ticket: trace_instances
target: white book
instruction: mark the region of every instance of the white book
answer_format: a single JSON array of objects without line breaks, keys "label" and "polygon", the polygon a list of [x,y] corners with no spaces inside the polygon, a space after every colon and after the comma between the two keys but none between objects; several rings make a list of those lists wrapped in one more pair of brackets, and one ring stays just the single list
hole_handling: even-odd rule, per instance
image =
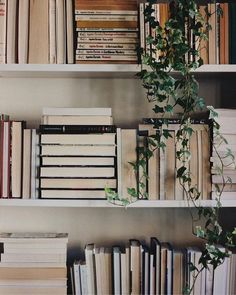
[{"label": "white book", "polygon": [[114,177],[115,175],[115,168],[113,167],[40,167],[40,177],[52,177],[56,178],[57,177],[85,177],[83,178],[90,177]]},{"label": "white book", "polygon": [[41,158],[42,164],[42,166],[114,166],[115,164],[115,158],[113,157],[62,157],[64,156],[56,157],[51,156],[47,157],[43,157]]},{"label": "white book", "polygon": [[80,268],[81,276],[81,286],[82,294],[88,294],[88,284],[87,279],[88,281],[87,270],[87,265],[85,264],[81,264]]},{"label": "white book", "polygon": [[115,145],[115,143],[116,135],[111,133],[106,133],[102,134],[42,134],[41,137],[41,144],[70,144],[74,145],[78,144],[83,145]]},{"label": "white book", "polygon": [[60,107],[44,107],[42,113],[43,115],[62,116],[112,116],[112,109],[110,108],[66,108]]},{"label": "white book", "polygon": [[[8,267],[15,268],[62,268],[66,267],[66,264],[63,262],[0,262],[0,268],[4,268]],[[1,295],[1,291],[0,293]]]},{"label": "white book", "polygon": [[47,115],[43,116],[43,124],[50,125],[112,125],[113,123],[113,118],[109,116],[83,116],[64,116],[58,115],[60,116],[55,115],[51,116],[52,115],[45,116]]},{"label": "white book", "polygon": [[15,247],[16,244],[25,243],[26,248],[28,243],[33,243],[37,244],[46,243],[51,243],[55,246],[59,243],[67,243],[68,241],[68,234],[66,233],[53,233],[47,232],[49,233],[33,232],[20,232],[14,233],[0,233],[0,243],[13,243]]},{"label": "white book", "polygon": [[113,267],[114,285],[114,294],[117,295],[121,294],[121,255],[120,248],[118,247],[113,247]]},{"label": "white book", "polygon": [[104,190],[50,190],[42,189],[41,192],[41,198],[46,199],[106,199],[106,195]]},{"label": "white book", "polygon": [[25,253],[27,254],[20,253],[22,254],[14,253],[1,253],[1,262],[8,262],[12,263],[17,262],[27,263],[34,262],[46,262],[44,263],[55,262],[66,263],[66,253],[60,254],[62,253],[56,254],[52,253],[46,254],[30,253],[32,254]]},{"label": "white book", "polygon": [[49,0],[49,60],[50,64],[55,64],[57,60],[56,43],[56,0]]},{"label": "white book", "polygon": [[12,64],[16,63],[16,30],[17,10],[17,0],[9,0],[11,1],[7,1],[7,62],[8,64]]},{"label": "white book", "polygon": [[24,129],[23,141],[23,170],[22,189],[22,198],[25,199],[30,199],[31,181],[31,142],[32,144],[31,137],[31,129]]},{"label": "white book", "polygon": [[62,64],[66,63],[66,32],[65,13],[65,0],[56,0],[56,44],[57,48],[56,53],[57,51],[57,64]]},{"label": "white book", "polygon": [[54,294],[59,295],[66,295],[67,293],[67,287],[65,286],[58,286],[54,287],[48,286],[37,286],[39,287],[33,286],[0,286],[0,293],[6,295],[20,294],[29,295],[37,295],[41,294],[46,295],[50,295]]},{"label": "white book", "polygon": [[[17,255],[24,254],[61,254],[65,255],[67,250],[64,244],[63,247],[59,248],[53,247],[47,248],[43,248],[40,244],[37,248],[32,247],[28,248],[24,247],[18,247],[18,244],[13,247],[6,247],[5,243],[4,246],[4,254],[19,254]],[[23,246],[26,246],[24,245],[20,244]],[[47,246],[48,247],[48,243]]]},{"label": "white book", "polygon": [[74,62],[74,34],[73,27],[74,25],[73,20],[74,22],[73,13],[74,13],[73,8],[73,1],[71,0],[66,0],[66,34],[67,56],[67,63],[69,64],[73,64]]},{"label": "white book", "polygon": [[91,146],[93,145],[83,146],[79,145],[75,146],[52,145],[44,145],[42,146],[41,147],[41,155],[44,156],[69,156],[67,155],[74,156],[115,156],[116,154],[116,147],[114,146]]},{"label": "white book", "polygon": [[87,244],[85,248],[85,255],[87,270],[87,276],[88,294],[95,294],[96,292],[96,286],[95,281],[96,283],[95,274],[95,268],[94,251],[94,245],[92,244]]},{"label": "white book", "polygon": [[7,0],[0,0],[0,7],[1,11],[0,16],[0,64],[5,64],[6,62],[6,42],[7,36],[6,38],[7,33],[7,29],[6,31],[7,25]]},{"label": "white book", "polygon": [[28,55],[29,35],[29,0],[20,0],[19,3],[18,25],[18,63],[23,64],[27,64],[28,62]]},{"label": "white book", "polygon": [[74,294],[77,295],[82,295],[81,284],[80,270],[80,266],[79,262],[74,262],[73,267],[74,280],[75,292]]}]

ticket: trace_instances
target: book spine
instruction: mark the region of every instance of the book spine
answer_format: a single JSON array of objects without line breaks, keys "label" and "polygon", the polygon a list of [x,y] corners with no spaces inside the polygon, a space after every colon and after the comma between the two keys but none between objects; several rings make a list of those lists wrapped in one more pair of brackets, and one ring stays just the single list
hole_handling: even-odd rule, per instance
[{"label": "book spine", "polygon": [[41,134],[61,134],[66,133],[71,134],[82,133],[80,134],[100,133],[115,133],[116,131],[116,126],[114,125],[40,125],[39,130]]},{"label": "book spine", "polygon": [[137,21],[137,16],[135,15],[126,15],[122,14],[118,15],[119,14],[113,15],[104,15],[106,14],[100,15],[96,15],[90,14],[92,15],[86,14],[88,15],[83,15],[77,14],[79,15],[75,15],[75,21],[105,21],[103,22],[110,21]]},{"label": "book spine", "polygon": [[137,57],[136,56],[126,55],[99,55],[95,54],[87,55],[78,54],[80,55],[76,55],[76,61],[96,61],[137,61]]},{"label": "book spine", "polygon": [[139,31],[138,27],[130,28],[132,27],[117,27],[119,28],[113,27],[107,28],[101,27],[97,26],[99,27],[94,26],[90,27],[80,27],[76,26],[76,31],[79,32],[137,32]]},{"label": "book spine", "polygon": [[19,1],[19,14],[18,19],[19,17],[18,24],[18,62],[24,64],[28,63],[28,51],[29,31],[29,0],[25,0],[23,1]]},{"label": "book spine", "polygon": [[79,21],[76,21],[76,27],[81,28],[111,28],[109,29],[116,28],[137,28],[138,26],[138,22],[136,21],[122,21],[124,20],[118,21],[114,21],[110,20],[103,22],[105,21],[94,21],[90,20],[86,21],[87,20],[83,20]]},{"label": "book spine", "polygon": [[67,58],[67,63],[69,64],[73,64],[74,62],[74,26],[73,7],[73,1],[71,0],[67,0],[66,3],[66,34]]},{"label": "book spine", "polygon": [[66,32],[65,13],[65,1],[63,0],[56,0],[56,34],[57,54],[57,64],[64,64],[66,60],[66,41],[65,43],[66,37]]},{"label": "book spine", "polygon": [[78,43],[77,45],[77,49],[114,49],[131,50],[135,50],[136,48],[136,44],[128,44],[112,43],[113,44],[107,43]]},{"label": "book spine", "polygon": [[6,4],[6,0],[0,0],[0,64],[5,64],[6,62],[6,33],[7,17],[7,13],[6,8],[7,10]]},{"label": "book spine", "polygon": [[49,0],[49,60],[50,64],[55,64],[56,62],[56,0]]},{"label": "book spine", "polygon": [[137,44],[138,41],[137,38],[128,38],[110,37],[78,37],[77,40],[78,44],[85,42],[86,43],[130,43]]},{"label": "book spine", "polygon": [[118,55],[132,55],[136,56],[137,54],[135,50],[119,50],[113,49],[115,50],[109,49],[77,49],[76,52],[76,54],[101,54]]},{"label": "book spine", "polygon": [[94,9],[76,9],[75,11],[75,15],[109,15],[137,15],[137,11],[135,10],[111,10],[105,9],[107,10],[102,9],[98,10]]}]

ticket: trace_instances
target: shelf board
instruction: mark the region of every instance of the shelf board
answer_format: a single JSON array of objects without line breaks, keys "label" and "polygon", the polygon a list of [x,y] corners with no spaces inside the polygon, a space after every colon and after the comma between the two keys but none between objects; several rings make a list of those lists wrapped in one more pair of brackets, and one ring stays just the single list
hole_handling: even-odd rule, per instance
[{"label": "shelf board", "polygon": [[[125,208],[119,205],[115,205],[104,200],[44,200],[39,199],[35,200],[31,199],[0,199],[0,207],[53,207],[70,208],[74,207],[75,208]],[[161,201],[141,200],[127,206],[127,208],[187,208],[187,201],[178,201],[174,200],[174,201],[169,200]],[[236,207],[236,197],[232,200],[221,200],[222,207]],[[210,200],[201,201],[201,205],[205,207],[209,207],[214,206],[217,202]]]},{"label": "shelf board", "polygon": [[[140,66],[135,64],[0,64],[0,78],[67,78],[135,78],[135,74],[141,70]],[[203,65],[198,69],[194,72],[200,75],[204,74],[231,73],[236,73],[236,65]]]}]

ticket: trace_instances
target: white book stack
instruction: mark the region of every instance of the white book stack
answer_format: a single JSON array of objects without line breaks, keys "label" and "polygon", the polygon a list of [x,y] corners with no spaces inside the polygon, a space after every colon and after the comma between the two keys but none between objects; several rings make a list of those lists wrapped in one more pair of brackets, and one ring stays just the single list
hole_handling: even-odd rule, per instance
[{"label": "white book stack", "polygon": [[68,234],[60,233],[4,233],[0,235],[0,242],[3,246],[2,249],[0,265],[0,294],[57,294],[67,294],[67,275],[66,262],[67,252]]},{"label": "white book stack", "polygon": [[212,190],[215,191],[216,190],[215,186],[217,185],[221,191],[222,188],[225,193],[221,196],[225,199],[236,199],[236,167],[234,159],[236,155],[236,132],[234,127],[236,123],[236,110],[228,109],[215,109],[219,116],[216,119],[220,126],[220,135],[214,134],[214,148],[212,154],[211,160],[213,164],[212,171]]},{"label": "white book stack", "polygon": [[117,186],[116,167],[116,128],[113,124],[112,112],[110,108],[44,108],[43,111],[42,125],[40,127],[40,156],[41,160],[40,169],[40,197],[46,199],[106,199],[105,187],[116,190]]}]

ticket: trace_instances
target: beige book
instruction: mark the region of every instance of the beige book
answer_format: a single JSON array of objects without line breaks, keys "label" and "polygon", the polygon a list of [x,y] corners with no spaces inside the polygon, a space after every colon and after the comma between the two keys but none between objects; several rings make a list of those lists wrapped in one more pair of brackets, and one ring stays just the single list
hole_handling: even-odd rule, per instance
[{"label": "beige book", "polygon": [[26,254],[20,253],[1,253],[1,263],[3,262],[16,263],[31,263],[29,262],[44,263],[55,262],[55,263],[59,262],[62,263],[66,263],[66,252],[62,253],[64,254],[58,253],[60,254],[52,253],[32,253],[24,253]]},{"label": "beige book", "polygon": [[16,50],[17,34],[16,30],[17,12],[17,0],[12,0],[7,2],[7,63],[10,64],[16,63]]},{"label": "beige book", "polygon": [[211,14],[211,16],[208,21],[212,29],[210,30],[209,31],[209,64],[216,64],[217,59],[216,54],[216,18],[217,20],[216,13],[216,4],[208,4],[208,9]]},{"label": "beige book", "polygon": [[13,280],[17,279],[28,280],[35,280],[42,279],[42,280],[46,279],[50,280],[51,279],[62,279],[67,277],[67,270],[64,266],[64,268],[25,268],[21,267],[21,268],[8,267],[2,268],[0,266],[0,277],[2,280],[5,279]]},{"label": "beige book", "polygon": [[49,64],[49,33],[48,26],[49,28],[48,9],[48,0],[42,0],[38,1],[34,0],[30,0],[30,9],[29,42],[29,63],[34,64]]},{"label": "beige book", "polygon": [[42,166],[114,166],[115,164],[115,158],[113,157],[65,157],[59,156],[61,157],[43,157],[41,158],[42,164]]},{"label": "beige book", "polygon": [[180,295],[183,293],[184,282],[183,275],[183,270],[184,272],[183,265],[183,253],[176,251],[174,251],[173,258],[173,294]]},{"label": "beige book", "polygon": [[117,187],[117,183],[116,179],[110,179],[106,178],[102,179],[103,178],[95,179],[85,179],[81,179],[75,178],[77,179],[65,178],[41,178],[40,183],[41,183],[40,187],[44,189],[50,188],[54,189],[58,189],[62,188],[67,189],[65,188],[78,189],[84,189],[88,188],[93,189],[103,189],[106,187],[111,188],[115,188]]},{"label": "beige book", "polygon": [[201,130],[202,150],[202,199],[210,199],[211,189],[211,184],[210,165],[210,144],[211,146],[210,139],[209,130],[208,126],[205,126],[205,130]]},{"label": "beige book", "polygon": [[15,287],[13,286],[24,287],[30,286],[33,287],[55,287],[66,286],[67,284],[67,278],[65,277],[66,278],[56,279],[38,279],[34,280],[30,279],[13,279],[15,280],[9,279],[0,279],[0,287],[2,286]]},{"label": "beige book", "polygon": [[1,9],[0,18],[0,64],[5,64],[6,62],[6,46],[7,32],[6,27],[7,29],[7,0],[0,0],[0,11]]},{"label": "beige book", "polygon": [[114,177],[115,175],[115,171],[114,167],[40,167],[40,176],[43,177]]},{"label": "beige book", "polygon": [[17,295],[21,294],[28,295],[50,295],[54,294],[59,295],[66,295],[67,293],[67,288],[66,286],[60,287],[54,286],[56,287],[33,287],[29,286],[25,287],[13,286],[1,286],[0,289],[0,293],[6,295]]},{"label": "beige book", "polygon": [[124,253],[121,253],[121,294],[129,294],[130,290],[130,268],[129,270],[130,262],[130,250],[127,246]]},{"label": "beige book", "polygon": [[95,269],[94,250],[94,244],[87,244],[85,248],[85,257],[87,269],[87,278],[88,294],[95,294],[96,292],[96,274]]},{"label": "beige book", "polygon": [[65,0],[56,0],[56,45],[57,51],[56,49],[57,55],[57,64],[62,64],[66,63],[66,31],[65,12]]},{"label": "beige book", "polygon": [[139,242],[135,240],[131,240],[130,243],[130,266],[131,286],[131,295],[133,295],[140,294],[141,290],[140,291],[141,270],[141,266],[140,261],[141,263],[140,256],[140,244]]},{"label": "beige book", "polygon": [[121,196],[125,198],[130,198],[130,196],[127,191],[128,188],[133,188],[137,189],[137,182],[135,174],[135,172],[132,166],[129,162],[136,162],[137,158],[136,148],[137,146],[136,129],[124,129],[122,130],[121,131],[121,178],[122,182],[121,185],[122,189],[122,193]]},{"label": "beige book", "polygon": [[22,187],[22,198],[27,199],[29,199],[31,190],[30,190],[31,170],[31,129],[24,129],[23,142],[23,168]]},{"label": "beige book", "polygon": [[56,46],[56,0],[49,0],[49,60],[50,64],[56,64],[57,59]]},{"label": "beige book", "polygon": [[50,155],[57,156],[114,156],[116,155],[116,151],[115,146],[109,145],[111,146],[103,146],[99,145],[95,146],[91,145],[86,146],[84,145],[77,145],[73,146],[67,145],[45,145],[41,146],[41,155],[45,155],[50,156]]},{"label": "beige book", "polygon": [[64,124],[69,125],[112,125],[113,123],[113,118],[109,116],[43,116],[43,124],[47,124],[64,125]]},{"label": "beige book", "polygon": [[12,197],[15,198],[19,198],[21,197],[21,193],[22,185],[21,187],[22,181],[22,155],[23,145],[22,147],[23,133],[22,122],[18,122],[14,121],[12,122],[11,133],[11,155],[11,189]]},{"label": "beige book", "polygon": [[74,62],[74,29],[73,10],[73,1],[71,0],[66,0],[66,36],[67,54],[67,63],[69,64],[73,64]]},{"label": "beige book", "polygon": [[[199,46],[200,46],[199,51],[200,49],[200,55],[202,59],[204,64],[209,64],[209,40],[201,40]],[[199,11],[204,19],[206,22],[208,18],[205,11],[205,5],[200,5],[199,10]]]},{"label": "beige book", "polygon": [[175,141],[175,131],[171,130],[170,133],[172,137],[168,137],[166,141],[165,156],[165,177],[164,175],[165,183],[164,189],[165,193],[165,200],[174,200],[175,198],[175,164],[176,160]]},{"label": "beige book", "polygon": [[105,134],[42,134],[41,137],[41,144],[75,144],[88,145],[92,144],[101,145],[115,145],[116,134],[108,133],[107,134],[103,133]]},{"label": "beige book", "polygon": [[194,187],[198,188],[198,176],[199,178],[198,171],[198,167],[199,159],[198,161],[197,143],[197,132],[193,132],[190,139],[190,152],[191,154],[190,165],[191,181],[191,186]]},{"label": "beige book", "polygon": [[46,199],[106,199],[106,195],[104,190],[51,190],[41,189],[41,198]]},{"label": "beige book", "polygon": [[110,116],[111,118],[112,114],[112,109],[110,108],[97,108],[93,107],[87,108],[72,108],[54,107],[44,107],[42,112],[44,116]]},{"label": "beige book", "polygon": [[96,285],[97,295],[101,295],[103,294],[102,285],[102,270],[101,261],[100,248],[95,248],[94,251],[95,262],[96,274]]},{"label": "beige book", "polygon": [[20,0],[19,3],[19,7],[18,26],[18,63],[21,64],[27,64],[28,62],[28,52],[29,32],[29,0]]},{"label": "beige book", "polygon": [[[0,268],[12,267],[15,268],[28,268],[26,267],[33,268],[63,268],[67,265],[63,262],[23,262],[0,262]],[[0,293],[1,295],[1,291]]]}]

